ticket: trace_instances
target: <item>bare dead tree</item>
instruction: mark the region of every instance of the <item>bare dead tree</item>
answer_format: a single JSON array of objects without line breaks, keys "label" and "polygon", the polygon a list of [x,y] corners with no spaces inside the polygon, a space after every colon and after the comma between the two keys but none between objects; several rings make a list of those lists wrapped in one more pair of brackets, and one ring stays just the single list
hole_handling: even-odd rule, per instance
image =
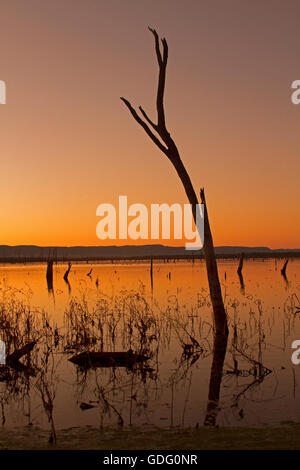
[{"label": "bare dead tree", "polygon": [[53,260],[51,259],[50,261],[50,258],[47,262],[47,269],[46,273],[47,285],[48,291],[51,292],[53,291]]},{"label": "bare dead tree", "polygon": [[243,266],[245,255],[246,254],[242,253],[241,254],[239,262],[239,265],[237,271],[237,272],[240,276],[242,273]]},{"label": "bare dead tree", "polygon": [[[161,51],[160,41],[156,30],[149,28],[153,35],[155,40],[155,48],[159,69],[156,105],[157,111],[157,123],[153,122],[141,106],[139,108],[140,112],[144,119],[139,114],[127,99],[121,97],[121,99],[127,107],[135,120],[144,130],[157,147],[166,155],[173,165],[183,185],[189,201],[192,207],[193,217],[196,225],[196,214],[198,199],[187,171],[182,161],[177,147],[166,126],[164,106],[164,97],[166,74],[166,70],[168,58],[168,46],[165,38],[161,39],[162,47]],[[204,189],[202,188],[200,192],[201,203],[204,205],[204,244],[203,248],[206,264],[207,273],[211,299],[213,308],[215,328],[217,334],[228,334],[227,318],[222,297],[215,254],[206,203]]]},{"label": "bare dead tree", "polygon": [[281,270],[281,274],[284,276],[286,276],[286,273],[287,265],[289,261],[289,259],[286,259],[286,260]]},{"label": "bare dead tree", "polygon": [[67,272],[65,272],[63,277],[65,282],[68,283],[68,276],[71,269],[72,264],[71,263],[71,262],[68,263],[68,267],[66,271]]},{"label": "bare dead tree", "polygon": [[241,290],[241,293],[244,294],[245,292],[245,286],[242,272],[245,255],[243,252],[240,257],[239,264],[237,271],[239,278]]},{"label": "bare dead tree", "polygon": [[281,270],[281,274],[285,282],[286,286],[287,289],[289,287],[289,283],[286,273],[287,266],[289,261],[289,259],[286,259],[286,260]]}]

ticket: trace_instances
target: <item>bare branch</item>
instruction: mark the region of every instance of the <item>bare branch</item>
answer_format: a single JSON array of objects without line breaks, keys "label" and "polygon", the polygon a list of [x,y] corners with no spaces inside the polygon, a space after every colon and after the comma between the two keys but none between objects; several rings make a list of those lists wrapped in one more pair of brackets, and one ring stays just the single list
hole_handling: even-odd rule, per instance
[{"label": "bare branch", "polygon": [[166,67],[167,64],[168,56],[168,46],[167,42],[165,38],[162,39],[163,51],[163,61]]},{"label": "bare branch", "polygon": [[159,38],[157,33],[155,29],[153,29],[150,27],[148,27],[149,31],[151,31],[154,36],[155,40],[155,46],[157,58],[159,66],[161,66],[162,62],[163,62],[162,59],[159,42]]},{"label": "bare branch", "polygon": [[155,40],[155,46],[157,58],[159,66],[159,74],[156,105],[157,109],[158,120],[157,118],[158,126],[158,131],[160,135],[163,139],[169,135],[166,129],[165,120],[164,106],[163,102],[165,85],[166,69],[168,57],[168,47],[166,39],[164,38],[161,40],[163,48],[163,59],[161,54],[159,41],[159,37],[155,29],[147,28],[151,31],[154,36]]},{"label": "bare branch", "polygon": [[159,149],[163,152],[168,156],[168,150],[152,132],[148,126],[140,117],[132,106],[129,101],[122,97],[120,99],[124,102],[127,107],[136,121],[140,124],[151,139],[159,148]]},{"label": "bare branch", "polygon": [[148,116],[144,110],[140,105],[139,108],[142,114],[147,121],[153,128],[154,130],[158,132],[158,127]]}]

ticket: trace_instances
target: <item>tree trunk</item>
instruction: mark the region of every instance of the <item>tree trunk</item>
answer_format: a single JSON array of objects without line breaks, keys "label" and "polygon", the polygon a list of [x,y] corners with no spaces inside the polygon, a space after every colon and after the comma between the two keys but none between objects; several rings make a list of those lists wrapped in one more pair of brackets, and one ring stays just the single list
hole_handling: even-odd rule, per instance
[{"label": "tree trunk", "polygon": [[223,374],[223,368],[226,352],[228,339],[227,335],[216,334],[214,339],[213,358],[211,369],[208,398],[207,409],[205,418],[204,423],[205,426],[215,426],[219,407],[219,403],[220,391]]},{"label": "tree trunk", "polygon": [[[192,208],[193,217],[197,227],[196,215],[196,211],[198,200],[190,178],[182,161],[176,145],[166,127],[164,104],[164,95],[167,63],[168,59],[168,46],[165,37],[161,41],[163,49],[161,53],[160,41],[157,33],[154,29],[148,28],[154,36],[155,42],[155,48],[159,69],[156,105],[157,111],[157,124],[152,121],[140,105],[139,109],[145,120],[143,120],[127,99],[120,97],[129,110],[133,117],[144,130],[157,147],[166,155],[173,165],[184,187],[187,196]],[[210,295],[213,308],[215,330],[217,334],[228,336],[227,318],[224,306],[223,301],[213,243],[204,191],[202,188],[200,194],[202,203],[204,207],[204,244],[203,248],[205,259]]]},{"label": "tree trunk", "polygon": [[205,197],[204,189],[202,188],[200,192],[201,202],[204,206],[204,244],[203,249],[206,263],[206,267],[211,299],[213,307],[216,334],[228,335],[227,317],[224,306],[219,278],[212,236],[210,226],[208,212]]}]

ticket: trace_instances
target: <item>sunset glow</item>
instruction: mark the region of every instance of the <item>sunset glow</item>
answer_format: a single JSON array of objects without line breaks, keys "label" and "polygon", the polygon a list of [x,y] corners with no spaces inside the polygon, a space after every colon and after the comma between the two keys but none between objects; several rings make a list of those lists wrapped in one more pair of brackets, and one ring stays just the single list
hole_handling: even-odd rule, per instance
[{"label": "sunset glow", "polygon": [[[287,2],[283,16],[280,0],[272,2],[272,6],[260,1],[166,1],[162,2],[132,1],[131,6],[120,0],[110,2],[69,0],[48,2],[11,0],[0,5],[1,18],[6,18],[0,29],[1,59],[1,78],[7,84],[7,103],[0,106],[2,166],[0,192],[2,212],[1,244],[80,245],[121,244],[98,240],[96,233],[96,207],[102,203],[116,204],[120,194],[126,194],[130,203],[188,203],[186,195],[170,162],[153,144],[131,117],[119,98],[124,95],[137,107],[141,104],[154,119],[157,69],[152,37],[147,28],[149,24],[168,40],[169,52],[165,102],[167,123],[196,189],[205,186],[215,245],[268,246],[272,248],[299,248],[300,152],[300,106],[293,105],[290,98],[292,81],[300,78],[299,2]],[[182,241],[156,240],[152,243],[182,245]],[[145,239],[123,243],[144,244]]]}]

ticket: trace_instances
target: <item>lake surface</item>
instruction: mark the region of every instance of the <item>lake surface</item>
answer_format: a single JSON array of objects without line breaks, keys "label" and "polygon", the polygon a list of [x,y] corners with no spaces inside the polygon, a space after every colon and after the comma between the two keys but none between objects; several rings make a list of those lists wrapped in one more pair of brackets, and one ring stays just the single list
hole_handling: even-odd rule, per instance
[{"label": "lake surface", "polygon": [[[47,289],[45,265],[0,265],[0,313],[2,320],[9,315],[11,342],[9,353],[13,351],[13,344],[23,345],[33,340],[39,340],[31,353],[21,360],[28,368],[24,371],[12,371],[0,381],[0,419],[5,428],[33,426],[49,429],[56,429],[87,425],[100,426],[125,426],[194,427],[203,424],[207,411],[214,342],[212,311],[209,299],[205,264],[200,260],[193,262],[153,262],[153,288],[151,288],[150,263],[118,264],[73,264],[66,284],[63,278],[67,266],[62,264],[54,265],[53,291]],[[237,273],[238,259],[218,260],[220,278],[229,322],[229,336],[221,381],[219,402],[215,411],[216,423],[222,426],[246,426],[277,425],[285,421],[300,421],[299,393],[300,381],[300,367],[291,362],[291,343],[300,338],[300,259],[290,259],[287,269],[287,280],[279,273],[284,260],[267,259],[245,260],[242,285]],[[83,351],[129,351],[144,353],[150,359],[133,367],[102,367],[81,369],[67,359]],[[3,328],[0,333],[5,340]]]}]

